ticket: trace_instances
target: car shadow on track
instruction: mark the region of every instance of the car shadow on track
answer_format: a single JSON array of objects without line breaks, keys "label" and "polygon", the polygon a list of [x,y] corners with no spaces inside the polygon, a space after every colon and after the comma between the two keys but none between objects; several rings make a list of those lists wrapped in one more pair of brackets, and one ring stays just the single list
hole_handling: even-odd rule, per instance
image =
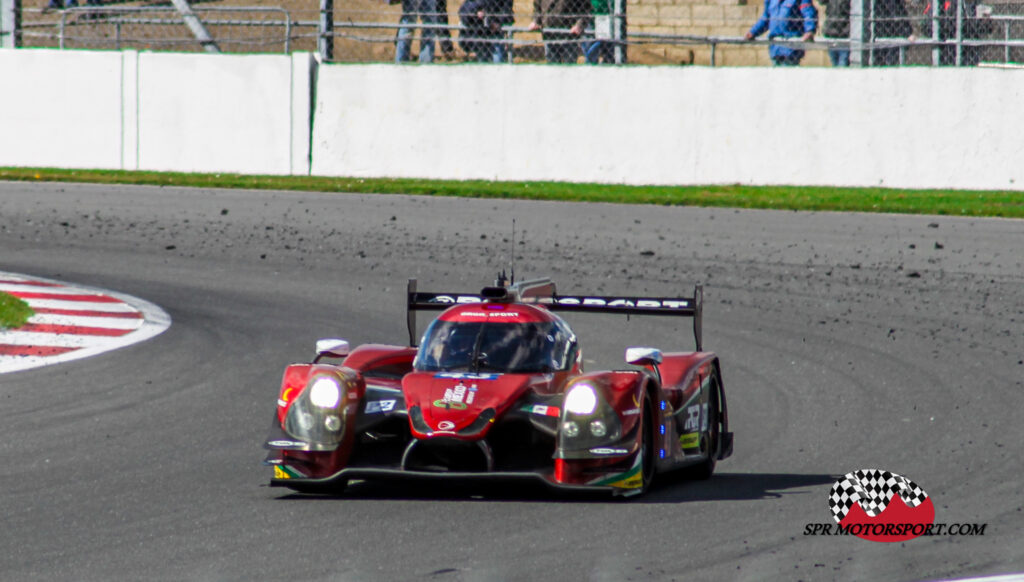
[{"label": "car shadow on track", "polygon": [[840,475],[777,473],[716,473],[711,479],[703,481],[688,480],[679,474],[660,475],[650,490],[644,496],[629,498],[613,497],[606,493],[556,491],[535,483],[500,483],[389,481],[355,481],[342,492],[334,494],[309,495],[287,492],[276,498],[282,500],[324,501],[365,500],[524,502],[620,503],[626,501],[633,503],[654,503],[669,504],[704,501],[776,499],[786,495],[810,493],[809,488],[832,484]]},{"label": "car shadow on track", "polygon": [[656,482],[647,495],[636,501],[643,503],[679,503],[695,501],[714,501],[774,499],[784,496],[810,493],[809,488],[832,484],[842,475],[781,473],[729,473],[723,472],[714,474],[710,479],[700,481],[688,480],[679,475],[670,474]]}]

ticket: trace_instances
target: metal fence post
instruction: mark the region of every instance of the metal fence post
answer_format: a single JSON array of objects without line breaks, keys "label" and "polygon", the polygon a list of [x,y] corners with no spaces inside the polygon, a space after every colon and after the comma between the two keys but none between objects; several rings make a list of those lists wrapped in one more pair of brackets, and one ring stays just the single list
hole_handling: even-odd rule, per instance
[{"label": "metal fence post", "polygon": [[939,66],[941,63],[941,55],[943,47],[939,44],[941,41],[941,26],[939,0],[931,0],[932,39],[933,43],[932,54],[932,66]]},{"label": "metal fence post", "polygon": [[0,0],[0,48],[16,48],[20,46],[21,24],[20,20],[21,12],[21,4],[20,0]]},{"label": "metal fence post", "polygon": [[616,64],[621,64],[625,62],[625,51],[623,43],[625,36],[625,15],[626,5],[623,0],[613,0],[613,11],[614,17],[612,23],[613,27],[612,32],[612,38],[614,42],[614,59]]},{"label": "metal fence post", "polygon": [[868,59],[864,47],[865,42],[869,37],[869,19],[866,17],[870,9],[869,4],[870,0],[850,0],[850,63],[852,67],[863,67],[867,65]]},{"label": "metal fence post", "polygon": [[181,16],[183,21],[193,34],[206,53],[219,54],[220,50],[216,42],[209,33],[205,26],[192,9],[188,0],[170,0],[172,4]]},{"label": "metal fence post", "polygon": [[1008,20],[1004,25],[1004,42],[1006,43],[1004,46],[1004,63],[1010,64],[1010,47],[1009,43],[1010,39],[1010,23]]},{"label": "metal fence post", "polygon": [[955,64],[957,67],[962,66],[963,38],[963,16],[964,8],[962,0],[956,0],[956,8],[957,12],[956,19],[956,41]]},{"label": "metal fence post", "polygon": [[333,60],[333,54],[334,42],[333,35],[334,23],[333,19],[334,5],[333,0],[320,0],[320,13],[318,43],[318,51],[322,60],[325,62]]}]

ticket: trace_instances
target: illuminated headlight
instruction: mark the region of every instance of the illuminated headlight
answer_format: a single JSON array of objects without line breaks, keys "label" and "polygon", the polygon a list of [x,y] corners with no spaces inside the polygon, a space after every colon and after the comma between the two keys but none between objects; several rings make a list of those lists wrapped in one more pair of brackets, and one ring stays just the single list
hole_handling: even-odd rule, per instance
[{"label": "illuminated headlight", "polygon": [[312,404],[324,408],[332,408],[336,406],[340,399],[340,389],[338,384],[334,379],[323,377],[316,380],[311,387],[309,397]]},{"label": "illuminated headlight", "polygon": [[580,431],[579,426],[576,422],[570,421],[566,421],[562,426],[562,434],[567,437],[574,437],[578,436]]},{"label": "illuminated headlight", "polygon": [[324,423],[325,428],[330,431],[334,432],[338,431],[341,427],[341,421],[339,417],[334,415],[330,415],[325,418]]},{"label": "illuminated headlight", "polygon": [[594,420],[589,424],[589,428],[592,435],[596,437],[604,437],[607,433],[607,427],[605,423],[601,420]]},{"label": "illuminated headlight", "polygon": [[287,434],[297,440],[308,443],[312,450],[332,450],[345,438],[346,410],[342,388],[351,382],[345,377],[339,378],[332,375],[319,375],[313,377],[299,396],[293,400],[284,419],[283,428]]},{"label": "illuminated headlight", "polygon": [[565,399],[564,406],[565,410],[572,413],[583,415],[587,415],[593,413],[597,405],[597,396],[592,386],[584,383],[580,383],[572,386],[568,392]]}]

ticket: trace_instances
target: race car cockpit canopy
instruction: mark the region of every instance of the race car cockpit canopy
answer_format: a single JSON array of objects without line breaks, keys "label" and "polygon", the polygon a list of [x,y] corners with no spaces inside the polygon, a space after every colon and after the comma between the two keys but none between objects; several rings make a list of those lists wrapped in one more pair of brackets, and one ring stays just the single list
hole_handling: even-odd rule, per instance
[{"label": "race car cockpit canopy", "polygon": [[508,373],[548,373],[568,369],[572,364],[577,339],[564,321],[543,309],[528,305],[518,304],[484,303],[485,304],[455,306],[441,314],[427,329],[413,366],[418,371],[462,371]]}]

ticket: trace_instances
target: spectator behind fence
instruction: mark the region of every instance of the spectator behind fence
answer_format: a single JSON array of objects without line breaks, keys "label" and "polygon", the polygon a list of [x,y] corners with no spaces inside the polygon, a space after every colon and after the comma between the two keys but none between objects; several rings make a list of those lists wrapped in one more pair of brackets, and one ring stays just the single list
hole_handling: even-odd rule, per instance
[{"label": "spectator behind fence", "polygon": [[[582,44],[584,60],[587,64],[597,64],[602,63],[606,64],[615,63],[615,43],[612,39],[614,27],[618,23],[612,16],[613,0],[591,0],[591,6],[594,40]],[[622,50],[623,64],[625,61],[625,48],[623,45]]]},{"label": "spectator behind fence", "polygon": [[[590,0],[533,0],[534,16],[528,30],[532,31],[541,30],[544,43],[545,56],[547,63],[576,63],[580,52],[580,44],[579,40],[590,12]],[[550,29],[561,29],[554,32]]]},{"label": "spectator behind fence", "polygon": [[479,62],[489,62],[498,63],[507,62],[508,58],[506,39],[501,27],[514,23],[512,0],[465,0],[459,11],[460,21],[463,27],[459,37],[459,44],[466,53],[473,55],[472,60]]},{"label": "spectator behind fence", "polygon": [[[848,40],[850,31],[850,0],[819,0],[821,4],[825,4],[826,19],[823,29],[824,37],[831,39],[839,39]],[[828,53],[831,64],[835,67],[850,67],[850,52],[848,45],[842,48],[829,48]]]},{"label": "spectator behind fence", "polygon": [[397,31],[395,61],[399,63],[408,62],[411,57],[411,49],[414,26],[418,18],[427,27],[421,28],[420,39],[420,50],[418,58],[420,63],[432,63],[434,58],[435,44],[434,40],[437,35],[437,29],[430,26],[441,24],[438,0],[402,0],[402,14],[399,21],[400,27]]},{"label": "spectator behind fence", "polygon": [[[745,40],[752,40],[767,31],[769,39],[780,38],[798,38],[805,42],[812,42],[817,28],[817,11],[811,0],[765,0],[765,7],[762,15],[745,36]],[[787,46],[771,44],[769,48],[769,54],[775,66],[798,66],[805,53],[800,49],[791,48]]]},{"label": "spectator behind fence", "polygon": [[[915,38],[904,0],[874,0],[872,11],[874,16],[874,36],[873,41],[877,42],[881,39],[906,38],[913,42]],[[900,64],[900,47],[891,48],[876,48],[871,51],[871,66],[892,66]]]},{"label": "spectator behind fence", "polygon": [[447,28],[450,23],[448,13],[447,0],[437,0],[438,20],[440,24],[446,27],[437,30],[437,38],[441,49],[446,58],[450,59],[454,59],[454,45],[451,39],[451,31]]},{"label": "spectator behind fence", "polygon": [[[990,8],[979,14],[979,4],[973,1],[937,0],[942,2],[939,6],[939,39],[945,41],[956,38],[957,16],[957,5],[961,6],[963,11],[961,16],[962,38],[967,39],[981,39],[993,31]],[[961,59],[961,66],[975,66],[981,61],[981,47],[973,46],[962,46]],[[940,50],[940,65],[956,65],[956,45],[941,45]],[[932,36],[932,6],[930,2],[925,6],[923,13],[924,17],[921,21],[922,34],[928,37]]]}]

